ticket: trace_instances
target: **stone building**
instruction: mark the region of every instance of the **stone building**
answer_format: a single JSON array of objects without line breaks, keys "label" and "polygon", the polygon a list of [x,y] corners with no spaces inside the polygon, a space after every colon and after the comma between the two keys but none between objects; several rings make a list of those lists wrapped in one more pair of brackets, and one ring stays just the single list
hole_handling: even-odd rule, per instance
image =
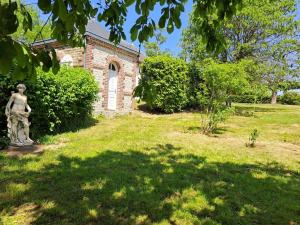
[{"label": "stone building", "polygon": [[83,67],[89,70],[94,74],[95,78],[99,84],[100,89],[98,101],[95,102],[94,109],[95,114],[116,114],[114,113],[123,114],[128,113],[133,109],[134,105],[133,91],[137,83],[139,74],[139,65],[143,56],[140,56],[138,49],[131,44],[123,41],[118,45],[116,46],[108,40],[110,34],[95,21],[91,20],[87,25],[85,37],[85,47],[77,47],[73,48],[62,44],[53,39],[49,39],[34,43],[35,47],[44,47],[45,43],[55,48],[61,64],[66,64],[70,66],[74,66]]}]

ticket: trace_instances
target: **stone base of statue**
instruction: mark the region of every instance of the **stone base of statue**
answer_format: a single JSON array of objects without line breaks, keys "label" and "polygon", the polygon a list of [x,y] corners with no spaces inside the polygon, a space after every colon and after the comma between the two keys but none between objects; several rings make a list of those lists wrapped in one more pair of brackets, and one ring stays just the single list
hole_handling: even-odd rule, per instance
[{"label": "stone base of statue", "polygon": [[4,150],[8,156],[13,156],[17,157],[29,154],[37,155],[41,155],[44,151],[43,150],[43,146],[41,145],[36,145],[18,146],[14,146],[10,145],[5,149]]},{"label": "stone base of statue", "polygon": [[24,147],[28,146],[32,146],[34,142],[30,139],[20,139],[23,141],[12,142],[11,141],[10,146],[19,147],[25,146]]}]

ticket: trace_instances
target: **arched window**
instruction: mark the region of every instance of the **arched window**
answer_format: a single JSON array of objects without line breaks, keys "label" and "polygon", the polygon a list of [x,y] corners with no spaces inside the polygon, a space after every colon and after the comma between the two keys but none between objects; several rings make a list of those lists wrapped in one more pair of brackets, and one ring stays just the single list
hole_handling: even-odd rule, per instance
[{"label": "arched window", "polygon": [[110,63],[109,66],[109,70],[116,71],[117,71],[117,67],[114,63]]},{"label": "arched window", "polygon": [[69,55],[68,54],[66,55],[61,59],[60,64],[62,65],[73,66],[73,58]]}]

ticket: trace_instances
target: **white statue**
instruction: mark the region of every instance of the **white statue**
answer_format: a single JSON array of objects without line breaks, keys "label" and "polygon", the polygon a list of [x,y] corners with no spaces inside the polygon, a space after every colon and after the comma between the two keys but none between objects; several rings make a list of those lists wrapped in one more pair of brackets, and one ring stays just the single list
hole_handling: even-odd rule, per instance
[{"label": "white statue", "polygon": [[27,103],[27,96],[24,95],[24,91],[26,90],[26,86],[23,84],[19,84],[17,87],[18,93],[12,93],[12,94],[6,107],[5,113],[7,117],[8,127],[8,137],[10,138],[11,144],[12,145],[17,146],[21,146],[32,145],[33,141],[29,138],[29,128],[30,124],[28,120],[29,115],[31,111],[31,109]]}]

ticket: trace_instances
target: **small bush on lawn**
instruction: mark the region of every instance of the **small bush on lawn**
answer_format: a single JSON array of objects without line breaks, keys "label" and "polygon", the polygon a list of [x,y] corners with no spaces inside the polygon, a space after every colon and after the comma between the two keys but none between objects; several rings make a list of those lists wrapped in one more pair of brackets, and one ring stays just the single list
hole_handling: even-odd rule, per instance
[{"label": "small bush on lawn", "polygon": [[233,113],[233,109],[224,107],[224,103],[226,102],[227,107],[231,105],[230,98],[232,95],[241,93],[247,86],[248,88],[247,74],[242,63],[221,63],[217,62],[212,59],[206,59],[201,67],[201,70],[198,70],[201,75],[202,82],[200,82],[200,92],[199,105],[203,107],[206,113],[206,117],[203,117],[202,120],[201,125],[203,133],[208,134],[215,132],[217,129],[219,124],[223,122]]},{"label": "small bush on lawn", "polygon": [[[32,109],[32,113],[30,117],[31,125],[31,136],[35,139],[45,134],[58,132],[75,129],[88,121],[92,112],[93,106],[93,102],[97,99],[98,88],[97,84],[92,74],[85,70],[80,68],[72,68],[62,67],[56,76],[50,72],[46,73],[41,70],[38,70],[38,76],[33,80],[20,81],[28,87],[25,93],[28,97],[28,103]],[[6,118],[4,114],[5,108],[12,91],[15,91],[16,84],[21,82],[19,81],[12,81],[10,77],[1,75],[0,78],[0,86],[1,92],[0,101],[1,105],[0,112],[0,117],[1,121],[0,126],[0,136],[5,137],[6,135]]]},{"label": "small bush on lawn", "polygon": [[148,106],[152,109],[168,113],[172,113],[177,111],[181,111],[187,104],[187,67],[186,63],[182,60],[174,58],[167,56],[157,56],[153,57],[146,58],[142,65],[141,79],[138,86],[135,91],[135,96],[146,102]]},{"label": "small bush on lawn", "polygon": [[282,104],[295,105],[300,105],[300,93],[294,91],[290,91],[285,93],[281,96],[280,96],[279,100]]},{"label": "small bush on lawn", "polygon": [[256,141],[259,136],[259,133],[257,129],[255,128],[250,134],[248,140],[247,144],[246,142],[246,147],[253,147],[251,148],[255,147]]},{"label": "small bush on lawn", "polygon": [[207,134],[216,133],[218,129],[219,124],[225,122],[232,114],[233,116],[234,109],[232,108],[219,107],[213,111],[207,111],[207,113],[206,114],[202,114],[201,123],[201,129],[203,134]]},{"label": "small bush on lawn", "polygon": [[189,72],[188,76],[189,80],[188,93],[189,103],[189,107],[196,108],[204,109],[210,106],[207,106],[213,103],[211,101],[216,101],[220,103],[224,103],[226,102],[229,107],[232,101],[232,97],[243,93],[245,89],[248,89],[249,84],[248,79],[248,75],[245,69],[247,62],[243,61],[239,63],[221,63],[212,59],[208,58],[201,62],[191,63],[189,66]]}]

